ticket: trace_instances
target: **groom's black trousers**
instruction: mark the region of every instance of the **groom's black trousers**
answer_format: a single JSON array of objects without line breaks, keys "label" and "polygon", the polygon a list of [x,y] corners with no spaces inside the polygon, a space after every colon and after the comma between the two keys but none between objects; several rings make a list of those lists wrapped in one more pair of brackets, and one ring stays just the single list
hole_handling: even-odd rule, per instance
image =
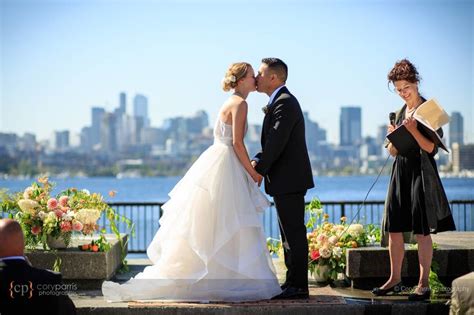
[{"label": "groom's black trousers", "polygon": [[[304,198],[306,191],[296,193],[280,195],[276,195],[273,197],[278,215],[281,235],[284,248],[285,264],[288,270],[286,276],[286,283],[294,287],[308,289],[308,248],[306,227],[304,222],[305,204]],[[286,242],[289,246],[284,246]]]}]

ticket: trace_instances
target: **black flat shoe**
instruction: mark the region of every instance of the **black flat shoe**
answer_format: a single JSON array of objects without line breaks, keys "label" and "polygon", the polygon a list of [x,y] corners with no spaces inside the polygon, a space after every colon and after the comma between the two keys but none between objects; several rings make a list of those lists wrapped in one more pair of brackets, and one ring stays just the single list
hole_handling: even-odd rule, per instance
[{"label": "black flat shoe", "polygon": [[290,286],[288,286],[282,293],[272,298],[272,300],[287,299],[308,299],[309,297],[309,293],[308,289],[298,288]]},{"label": "black flat shoe", "polygon": [[426,300],[430,298],[431,291],[428,287],[427,289],[423,289],[423,293],[421,294],[413,293],[408,296],[408,300],[411,301],[422,301]]},{"label": "black flat shoe", "polygon": [[391,292],[396,293],[400,293],[403,285],[402,282],[399,282],[399,283],[389,288],[383,289],[379,288],[381,287],[375,288],[371,291],[375,296],[384,296]]}]

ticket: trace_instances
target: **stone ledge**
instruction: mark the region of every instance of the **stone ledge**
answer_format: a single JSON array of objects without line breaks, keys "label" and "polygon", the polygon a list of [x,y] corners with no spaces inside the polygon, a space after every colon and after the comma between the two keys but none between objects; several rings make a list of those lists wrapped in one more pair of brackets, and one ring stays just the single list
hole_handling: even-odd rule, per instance
[{"label": "stone ledge", "polygon": [[[448,232],[433,236],[433,241],[439,245],[438,249],[434,250],[433,255],[433,261],[437,263],[439,268],[438,275],[445,285],[449,285],[453,279],[468,273],[474,270],[474,244],[472,241],[474,238],[474,232]],[[378,247],[365,247],[353,249],[348,249],[346,255],[347,260],[346,275],[351,279],[353,287],[362,288],[369,288],[378,285],[383,284],[390,275],[390,261],[388,248],[383,248]],[[405,248],[405,256],[402,268],[402,275],[406,285],[411,285],[412,282],[417,280],[419,273],[418,253],[416,249],[409,249],[407,245]]]},{"label": "stone ledge", "polygon": [[[79,250],[77,246],[90,243],[95,237],[73,237],[70,248],[58,250],[57,254],[39,249],[31,251],[26,251],[25,254],[35,268],[52,269],[57,256],[62,260],[61,264],[60,271],[65,282],[72,282],[88,280],[99,282],[112,278],[121,265],[121,246],[115,235],[111,234],[104,235],[111,245],[111,249],[106,252],[91,252]],[[128,234],[121,234],[122,241],[125,243],[128,238]]]}]

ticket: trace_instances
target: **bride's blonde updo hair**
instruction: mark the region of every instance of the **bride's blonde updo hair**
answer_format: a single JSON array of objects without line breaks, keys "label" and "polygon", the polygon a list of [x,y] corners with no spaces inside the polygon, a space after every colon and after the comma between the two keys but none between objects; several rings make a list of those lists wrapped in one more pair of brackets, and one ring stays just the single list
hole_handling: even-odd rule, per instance
[{"label": "bride's blonde updo hair", "polygon": [[252,66],[248,63],[244,62],[237,62],[239,63],[234,63],[230,65],[226,73],[222,82],[222,87],[225,92],[227,92],[236,87],[239,80],[243,78],[247,75],[248,70]]}]

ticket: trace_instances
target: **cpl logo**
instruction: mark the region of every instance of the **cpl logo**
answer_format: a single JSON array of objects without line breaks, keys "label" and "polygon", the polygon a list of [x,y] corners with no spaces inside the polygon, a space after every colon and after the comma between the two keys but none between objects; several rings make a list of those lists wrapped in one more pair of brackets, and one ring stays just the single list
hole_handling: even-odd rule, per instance
[{"label": "cpl logo", "polygon": [[22,297],[26,296],[29,299],[31,299],[33,294],[33,286],[31,281],[27,281],[27,284],[17,284],[16,285],[14,281],[11,281],[9,290],[10,292],[10,296],[13,300],[14,299],[16,294]]}]

